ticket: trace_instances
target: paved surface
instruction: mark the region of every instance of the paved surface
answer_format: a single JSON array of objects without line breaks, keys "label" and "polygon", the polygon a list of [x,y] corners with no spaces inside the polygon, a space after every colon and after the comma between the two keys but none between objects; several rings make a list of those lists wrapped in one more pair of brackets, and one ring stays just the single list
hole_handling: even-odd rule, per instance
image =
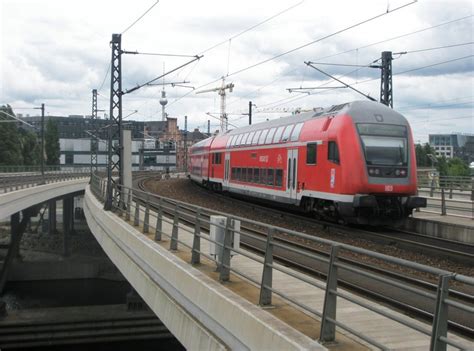
[{"label": "paved surface", "polygon": [[[337,320],[340,321],[363,334],[372,338],[383,344],[390,350],[428,350],[430,345],[430,337],[425,335],[348,301],[338,298],[337,304]],[[273,271],[273,287],[288,296],[322,313],[325,292],[279,271]],[[320,320],[274,296],[273,308],[267,311],[304,334],[314,339],[319,339]],[[259,294],[258,288],[232,273],[230,282],[223,285],[257,305]],[[339,332],[336,338],[338,342],[333,345],[325,345],[328,349],[339,350],[356,350],[374,347],[346,332],[337,328]],[[241,255],[233,256],[231,263],[233,268],[246,274],[257,281],[260,281],[262,273],[262,265]],[[195,267],[217,280],[218,278],[215,268],[215,263],[204,258],[201,265]],[[180,239],[188,245],[192,245],[191,235],[183,229],[180,233]],[[182,245],[176,254],[189,262],[189,250]],[[399,319],[415,321],[408,317],[392,311]],[[208,244],[203,240],[201,251],[209,253]],[[431,325],[416,321],[414,322],[431,330]],[[169,242],[167,237],[160,245],[169,248]],[[462,341],[474,349],[474,341]],[[390,309],[378,304],[379,309],[390,311]],[[459,341],[464,339],[451,335],[449,336]],[[354,297],[354,295],[342,289],[337,289]]]}]

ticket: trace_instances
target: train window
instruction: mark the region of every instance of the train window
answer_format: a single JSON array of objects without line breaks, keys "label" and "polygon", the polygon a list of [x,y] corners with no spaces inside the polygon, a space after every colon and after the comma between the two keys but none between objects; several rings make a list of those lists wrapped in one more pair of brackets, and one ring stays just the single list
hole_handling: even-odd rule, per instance
[{"label": "train window", "polygon": [[299,138],[299,136],[303,126],[303,123],[298,123],[294,128],[290,138],[291,141],[297,141]]},{"label": "train window", "polygon": [[285,126],[279,126],[275,134],[273,139],[273,143],[277,143],[280,142],[281,137],[283,132],[285,128]]},{"label": "train window", "polygon": [[273,186],[274,182],[274,169],[268,169],[267,174],[267,184]]},{"label": "train window", "polygon": [[274,134],[276,130],[276,128],[271,128],[269,131],[265,140],[265,144],[271,144],[273,139]]},{"label": "train window", "polygon": [[260,182],[261,184],[265,184],[266,183],[267,173],[267,169],[261,169],[260,174]]},{"label": "train window", "polygon": [[258,143],[259,145],[263,145],[265,140],[266,136],[267,135],[269,130],[268,129],[264,129],[266,130],[263,130],[261,134],[259,140],[258,138]]},{"label": "train window", "polygon": [[221,164],[222,160],[222,153],[216,153],[215,156],[215,164]]},{"label": "train window", "polygon": [[281,141],[281,142],[285,142],[289,140],[290,135],[293,128],[293,125],[287,125],[285,129],[282,136]]},{"label": "train window", "polygon": [[260,130],[256,132],[253,138],[252,143],[254,145],[258,143],[259,138],[262,131]]},{"label": "train window", "polygon": [[317,162],[317,143],[308,143],[307,146],[306,163],[312,165],[316,164]]},{"label": "train window", "polygon": [[253,182],[255,183],[259,183],[260,179],[260,169],[258,168],[254,168],[254,175]]},{"label": "train window", "polygon": [[235,180],[236,170],[236,168],[231,168],[231,179],[234,180]]},{"label": "train window", "polygon": [[246,145],[250,145],[252,142],[253,138],[255,134],[255,131],[254,131],[250,133],[249,136],[246,141]]},{"label": "train window", "polygon": [[236,168],[236,180],[239,180],[240,182],[241,178],[241,168]]},{"label": "train window", "polygon": [[338,146],[336,142],[334,141],[329,141],[328,146],[328,160],[331,161],[335,163],[339,163],[340,162]]},{"label": "train window", "polygon": [[281,169],[277,169],[275,173],[275,186],[278,187],[282,187],[283,177],[283,170]]}]

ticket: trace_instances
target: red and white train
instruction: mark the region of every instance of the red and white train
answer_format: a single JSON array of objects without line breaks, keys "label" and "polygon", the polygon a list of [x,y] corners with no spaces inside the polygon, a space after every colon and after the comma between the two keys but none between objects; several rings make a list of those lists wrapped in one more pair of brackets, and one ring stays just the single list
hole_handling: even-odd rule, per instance
[{"label": "red and white train", "polygon": [[189,177],[194,181],[213,189],[300,207],[320,218],[341,219],[348,223],[375,224],[391,224],[410,215],[415,207],[426,207],[426,199],[416,196],[417,190],[416,163],[413,139],[410,127],[406,119],[400,114],[380,103],[365,101],[354,101],[315,112],[304,113],[231,130],[197,143],[191,147],[188,167]]}]

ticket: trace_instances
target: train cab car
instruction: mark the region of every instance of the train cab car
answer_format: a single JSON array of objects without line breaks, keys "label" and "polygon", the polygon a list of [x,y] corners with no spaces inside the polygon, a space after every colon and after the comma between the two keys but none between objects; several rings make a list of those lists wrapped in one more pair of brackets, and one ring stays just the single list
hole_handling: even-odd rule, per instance
[{"label": "train cab car", "polygon": [[301,207],[305,211],[321,218],[341,220],[351,223],[372,224],[393,224],[411,214],[414,208],[426,206],[426,200],[417,196],[416,161],[410,126],[402,115],[382,104],[368,101],[355,101],[315,112],[304,113],[232,130],[194,145],[191,149],[189,170],[191,179],[214,189]]}]

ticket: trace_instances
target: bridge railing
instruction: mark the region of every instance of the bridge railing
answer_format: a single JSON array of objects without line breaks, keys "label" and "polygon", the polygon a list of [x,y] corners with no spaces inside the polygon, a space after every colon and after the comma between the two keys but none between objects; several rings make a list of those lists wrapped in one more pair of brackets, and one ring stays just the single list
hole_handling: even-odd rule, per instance
[{"label": "bridge railing", "polygon": [[[337,306],[340,299],[346,300],[431,337],[431,350],[446,350],[448,345],[460,349],[468,348],[448,335],[448,325],[453,309],[469,315],[474,313],[474,306],[454,299],[449,296],[450,286],[455,283],[474,287],[474,278],[352,246],[278,227],[192,205],[146,192],[117,185],[113,189],[113,210],[127,221],[140,228],[144,234],[154,233],[154,241],[161,241],[166,236],[169,240],[170,250],[176,250],[180,246],[190,250],[190,264],[198,264],[203,257],[215,262],[218,268],[220,281],[224,282],[229,280],[231,272],[253,283],[259,290],[259,305],[268,306],[272,304],[272,298],[276,295],[309,314],[321,319],[321,326],[319,332],[321,342],[326,343],[334,342],[336,338],[336,326],[381,349],[389,349],[374,338],[337,319]],[[359,275],[385,285],[429,299],[432,303],[432,324],[431,328],[401,317],[398,313],[378,306],[339,289],[342,271]],[[437,293],[416,285],[408,284],[405,280],[369,270],[343,258],[354,256],[354,254],[393,266],[402,267],[402,271],[415,271],[437,278]],[[315,288],[323,290],[325,294],[324,302],[318,308],[288,294],[283,287],[276,287],[273,278],[275,270]],[[298,272],[275,262],[274,249],[279,249],[305,257],[322,264],[325,268],[325,280],[321,281]],[[250,273],[232,266],[231,258],[236,253],[260,264],[262,268],[261,280],[253,278]],[[250,240],[261,243],[265,249],[264,258],[233,246],[233,236],[239,234],[242,241]],[[225,225],[212,224],[225,230],[223,243],[212,239],[205,233],[211,225],[210,214],[224,216],[226,220]],[[104,201],[106,194],[106,181],[95,175],[91,181],[91,190],[99,200]],[[304,249],[298,248],[288,242],[287,237],[305,243],[305,247],[324,247],[329,255],[320,255]],[[222,253],[218,256],[209,255],[203,250],[202,239],[222,249]],[[235,230],[231,224],[235,221],[241,221],[240,230]],[[185,240],[184,235],[188,236],[192,240]]]},{"label": "bridge railing", "polygon": [[13,176],[0,176],[0,193],[5,193],[18,190],[51,183],[88,177],[90,176],[90,172],[79,172],[76,170],[70,170],[72,171],[51,172],[45,173],[44,176],[40,174],[25,174]]},{"label": "bridge railing", "polygon": [[418,178],[418,194],[428,198],[427,209],[422,211],[437,213],[444,215],[456,215],[462,217],[466,217],[474,219],[474,178],[470,177],[446,176],[429,177],[421,174]]}]

